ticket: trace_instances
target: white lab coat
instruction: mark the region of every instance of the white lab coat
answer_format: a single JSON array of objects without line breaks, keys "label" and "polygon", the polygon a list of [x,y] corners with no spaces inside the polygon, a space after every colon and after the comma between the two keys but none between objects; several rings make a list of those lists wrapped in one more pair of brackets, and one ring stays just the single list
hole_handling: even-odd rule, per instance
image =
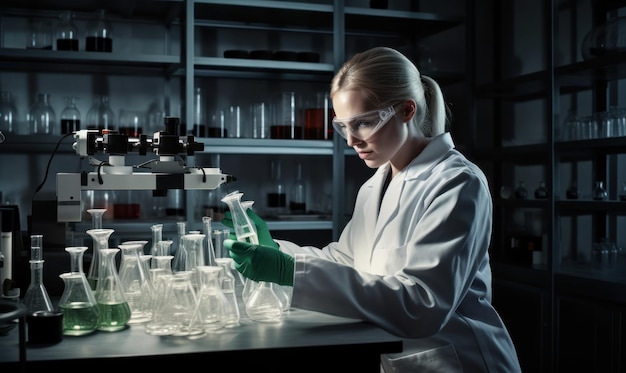
[{"label": "white lab coat", "polygon": [[292,303],[293,307],[368,321],[403,339],[403,352],[381,356],[382,367],[388,372],[467,372],[521,372],[515,349],[505,326],[491,303],[491,273],[488,252],[492,226],[492,201],[486,178],[481,170],[456,151],[450,133],[434,137],[417,158],[391,180],[379,210],[379,200],[389,165],[384,165],[359,189],[353,215],[338,240],[323,248],[301,247],[291,242],[277,240],[282,250],[296,257]]}]

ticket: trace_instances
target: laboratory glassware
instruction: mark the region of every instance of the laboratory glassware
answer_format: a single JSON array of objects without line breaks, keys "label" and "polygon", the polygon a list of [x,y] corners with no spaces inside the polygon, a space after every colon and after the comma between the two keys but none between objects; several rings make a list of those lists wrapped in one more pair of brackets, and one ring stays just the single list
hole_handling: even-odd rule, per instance
[{"label": "laboratory glassware", "polygon": [[74,132],[80,130],[81,115],[76,105],[77,97],[65,97],[66,103],[65,107],[61,113],[61,134],[65,134]]},{"label": "laboratory glassware", "polygon": [[202,217],[203,228],[203,232],[205,236],[206,240],[206,245],[204,245],[204,264],[207,265],[212,266],[216,265],[215,258],[216,260],[216,253],[213,242],[211,233],[212,221],[211,217],[207,216]]},{"label": "laboratory glassware", "polygon": [[2,91],[0,94],[0,131],[8,133],[17,132],[17,128],[14,126],[17,122],[17,110],[15,105],[13,101],[12,95],[6,91]]},{"label": "laboratory glassware", "polygon": [[100,208],[91,208],[93,209],[88,209],[87,211],[90,215],[92,219],[92,229],[101,229],[103,228],[102,224],[103,218],[103,216],[106,211],[106,209]]},{"label": "laboratory glassware", "polygon": [[152,316],[151,304],[154,294],[154,290],[150,279],[150,275],[142,261],[141,256],[146,241],[130,241],[122,243],[118,246],[122,254],[120,263],[119,276],[124,297],[128,303],[131,313],[129,324],[142,323],[150,320]]},{"label": "laboratory glassware", "polygon": [[157,249],[159,244],[162,240],[162,236],[163,224],[155,224],[151,226],[151,233],[152,237],[150,255],[154,256],[161,255],[157,253]]},{"label": "laboratory glassware", "polygon": [[102,265],[101,250],[108,249],[109,247],[109,239],[114,231],[113,229],[105,228],[98,229],[90,229],[85,232],[92,238],[93,244],[93,251],[89,270],[87,276],[88,281],[93,291],[97,290],[97,283],[99,280],[99,275]]},{"label": "laboratory glassware", "polygon": [[224,328],[228,303],[226,296],[225,296],[219,283],[219,275],[222,270],[220,266],[199,266],[197,269],[199,288],[197,299],[197,303],[193,314],[194,322],[199,322],[202,326],[205,332],[212,332]]},{"label": "laboratory glassware", "polygon": [[172,264],[172,268],[173,272],[184,271],[187,257],[187,253],[184,246],[183,236],[187,233],[186,228],[187,222],[183,221],[179,221],[177,224],[177,239],[172,249],[174,257]]},{"label": "laboratory glassware", "polygon": [[74,18],[74,13],[70,10],[61,12],[59,16],[60,20],[57,26],[56,31],[56,50],[77,51],[79,50],[78,32],[73,20]]},{"label": "laboratory glassware", "polygon": [[608,196],[606,189],[604,187],[604,182],[602,181],[596,181],[595,186],[593,192],[593,199],[596,200],[606,200]]},{"label": "laboratory glassware", "polygon": [[226,298],[224,317],[224,326],[227,328],[235,327],[240,325],[240,316],[238,296],[236,289],[237,287],[237,280],[233,274],[233,259],[229,257],[230,258],[216,258],[215,260],[217,265],[221,267],[220,275],[218,278],[220,282],[220,286],[223,293]]},{"label": "laboratory glassware", "polygon": [[64,281],[64,289],[59,302],[59,307],[63,314],[63,334],[70,336],[79,336],[89,334],[96,331],[98,324],[99,312],[95,296],[89,285],[83,270],[83,260],[84,252],[88,249],[85,245],[78,247],[66,247],[64,250],[70,254],[71,266],[70,272],[60,274],[60,278]]},{"label": "laboratory glassware", "polygon": [[[270,282],[259,281],[245,303],[246,312],[250,318],[255,321],[266,322],[274,322],[279,320],[282,315],[282,305],[274,290],[273,284]],[[236,191],[226,195],[222,200],[230,209],[236,236],[239,241],[246,242],[257,245],[259,244],[257,233],[253,224],[243,208],[241,201],[242,193]],[[246,281],[249,283],[253,281]]]},{"label": "laboratory glassware", "polygon": [[40,135],[41,134],[47,134],[56,135],[60,134],[60,128],[56,126],[55,112],[54,111],[50,104],[50,94],[46,93],[38,93],[35,105],[29,110],[28,120],[30,128],[30,134]]},{"label": "laboratory glassware", "polygon": [[170,294],[171,283],[173,276],[172,272],[161,268],[151,268],[152,280],[155,286],[155,291],[152,304],[152,319],[147,322],[145,326],[145,331],[147,334],[160,336],[167,335],[172,335],[177,328],[178,322],[172,313],[168,312],[171,306],[171,298]]},{"label": "laboratory glassware", "polygon": [[92,106],[88,112],[86,119],[87,129],[94,129],[101,130],[105,129],[114,130],[114,126],[116,121],[116,117],[109,105],[109,97],[106,95],[102,95],[96,97]]},{"label": "laboratory glassware", "polygon": [[287,205],[287,200],[285,187],[281,179],[282,178],[281,171],[281,162],[278,160],[273,160],[271,163],[270,175],[271,183],[267,192],[267,211],[277,215],[285,213]]},{"label": "laboratory glassware", "polygon": [[112,52],[112,46],[113,42],[112,33],[112,27],[105,9],[99,9],[97,15],[88,25],[86,37],[86,51],[99,52]]},{"label": "laboratory glassware", "polygon": [[178,336],[189,336],[198,335],[204,333],[199,319],[194,320],[193,316],[197,301],[196,293],[192,285],[191,278],[193,272],[187,271],[181,271],[173,274],[164,294],[164,298],[158,311],[166,320],[171,320],[175,325],[173,335]]},{"label": "laboratory glassware", "polygon": [[296,180],[292,188],[290,201],[289,206],[290,213],[295,214],[302,214],[306,213],[306,187],[302,175],[302,164],[298,162],[297,167],[297,175]]},{"label": "laboratory glassware", "polygon": [[128,303],[126,300],[116,266],[115,256],[121,250],[117,248],[108,248],[100,250],[101,259],[95,296],[98,305],[99,313],[98,330],[102,331],[113,332],[123,330],[127,325],[131,316],[131,311]]},{"label": "laboratory glassware", "polygon": [[31,257],[29,261],[30,265],[30,283],[23,299],[23,303],[27,308],[28,314],[33,314],[37,312],[53,312],[54,310],[51,300],[43,283],[43,269],[44,263],[42,249],[43,239],[43,235],[35,234],[30,236],[31,240]]}]

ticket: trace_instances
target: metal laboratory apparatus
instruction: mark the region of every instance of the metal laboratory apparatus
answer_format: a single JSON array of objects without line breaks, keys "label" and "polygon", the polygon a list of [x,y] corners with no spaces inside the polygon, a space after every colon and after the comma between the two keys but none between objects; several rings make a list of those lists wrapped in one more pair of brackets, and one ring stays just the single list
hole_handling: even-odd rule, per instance
[{"label": "metal laboratory apparatus", "polygon": [[[79,130],[74,135],[75,141],[72,147],[78,155],[89,160],[90,165],[95,167],[94,171],[79,173],[57,173],[57,221],[62,222],[80,222],[82,213],[81,191],[152,190],[154,196],[165,196],[171,190],[211,190],[236,179],[230,175],[223,174],[219,168],[187,167],[181,159],[180,155],[194,156],[195,152],[204,150],[204,144],[195,141],[193,136],[179,136],[180,119],[176,117],[164,117],[165,130],[154,133],[151,138],[144,134],[134,138],[115,131]],[[139,165],[126,165],[126,156],[130,153],[136,153],[140,155],[157,155]],[[108,154],[108,160],[95,159],[95,154]]]}]

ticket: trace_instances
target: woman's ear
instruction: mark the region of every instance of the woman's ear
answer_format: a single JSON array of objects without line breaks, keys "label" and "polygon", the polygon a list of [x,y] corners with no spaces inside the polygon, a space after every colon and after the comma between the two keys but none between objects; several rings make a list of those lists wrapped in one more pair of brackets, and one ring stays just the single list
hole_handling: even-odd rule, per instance
[{"label": "woman's ear", "polygon": [[405,101],[401,111],[403,122],[407,123],[407,122],[411,121],[414,116],[416,112],[416,103],[414,100],[410,99]]}]

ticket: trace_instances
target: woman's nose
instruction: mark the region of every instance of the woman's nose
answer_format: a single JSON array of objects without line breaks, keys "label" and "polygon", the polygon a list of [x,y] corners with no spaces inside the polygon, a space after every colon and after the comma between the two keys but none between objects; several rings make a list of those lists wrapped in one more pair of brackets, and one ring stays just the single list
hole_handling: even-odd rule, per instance
[{"label": "woman's nose", "polygon": [[355,137],[349,132],[348,131],[346,139],[347,145],[351,147],[363,141],[356,137]]}]

